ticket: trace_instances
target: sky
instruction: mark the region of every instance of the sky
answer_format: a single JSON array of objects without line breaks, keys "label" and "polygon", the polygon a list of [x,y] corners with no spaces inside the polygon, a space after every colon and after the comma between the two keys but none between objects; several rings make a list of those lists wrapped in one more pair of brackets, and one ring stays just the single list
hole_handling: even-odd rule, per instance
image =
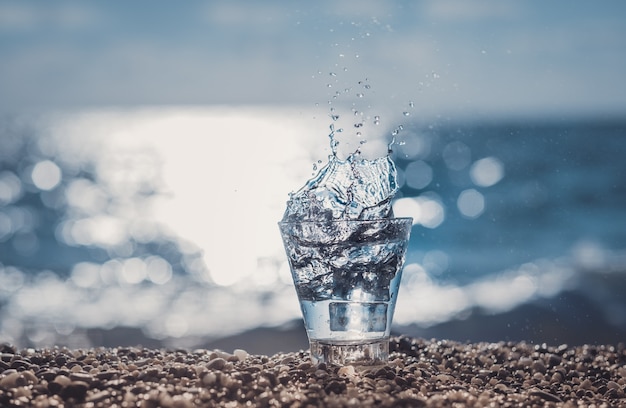
[{"label": "sky", "polygon": [[459,1],[277,1],[191,1],[185,2],[151,1],[22,1],[0,0],[0,112],[13,113],[36,110],[165,105],[324,105],[339,90],[355,87],[359,81],[368,81],[375,96],[369,100],[392,110],[412,100],[423,115],[618,115],[626,112],[626,3],[619,1],[505,1],[499,0]]}]

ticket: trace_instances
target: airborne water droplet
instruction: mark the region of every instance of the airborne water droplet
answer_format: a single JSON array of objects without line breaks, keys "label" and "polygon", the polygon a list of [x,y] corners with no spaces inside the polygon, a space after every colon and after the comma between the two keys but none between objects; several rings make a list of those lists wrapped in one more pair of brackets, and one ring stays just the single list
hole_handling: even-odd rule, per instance
[{"label": "airborne water droplet", "polygon": [[414,102],[412,101],[409,102],[409,107],[413,108],[414,106]]},{"label": "airborne water droplet", "polygon": [[405,116],[410,116],[410,112],[406,111],[404,111],[403,114]]},{"label": "airborne water droplet", "polygon": [[362,93],[358,93],[355,95],[359,98],[361,98],[365,95]]}]

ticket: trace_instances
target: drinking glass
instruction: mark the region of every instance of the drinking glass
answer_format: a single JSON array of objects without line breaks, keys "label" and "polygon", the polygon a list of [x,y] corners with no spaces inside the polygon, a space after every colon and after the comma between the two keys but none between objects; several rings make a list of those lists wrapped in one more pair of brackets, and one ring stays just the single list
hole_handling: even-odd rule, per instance
[{"label": "drinking glass", "polygon": [[388,219],[280,222],[279,226],[300,305],[310,345],[311,358],[314,363],[368,365],[381,365],[387,363],[389,351],[389,335],[400,283],[401,275],[412,224],[412,218],[392,218]]}]

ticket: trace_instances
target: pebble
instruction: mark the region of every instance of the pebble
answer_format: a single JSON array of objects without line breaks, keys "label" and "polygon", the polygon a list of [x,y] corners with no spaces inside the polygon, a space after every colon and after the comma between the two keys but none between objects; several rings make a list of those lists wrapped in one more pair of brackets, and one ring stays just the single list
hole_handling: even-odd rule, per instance
[{"label": "pebble", "polygon": [[226,360],[220,357],[216,357],[207,363],[206,368],[210,369],[211,370],[220,370],[224,368],[226,364]]},{"label": "pebble", "polygon": [[18,350],[9,344],[0,344],[0,406],[68,407],[73,406],[98,407],[121,406],[162,407],[225,406],[308,406],[351,407],[400,406],[414,407],[481,406],[544,406],[573,408],[577,406],[626,407],[626,347],[547,345],[534,345],[512,342],[463,344],[450,341],[424,340],[401,336],[392,338],[390,364],[373,368],[349,366],[338,367],[312,364],[306,352],[282,353],[272,356],[257,356],[237,348],[230,354],[222,351],[194,350],[155,350],[138,347],[103,348],[71,350],[64,348]]},{"label": "pebble", "polygon": [[248,357],[249,354],[244,350],[240,349],[235,349],[233,353],[234,356],[237,357],[238,361],[245,361]]}]

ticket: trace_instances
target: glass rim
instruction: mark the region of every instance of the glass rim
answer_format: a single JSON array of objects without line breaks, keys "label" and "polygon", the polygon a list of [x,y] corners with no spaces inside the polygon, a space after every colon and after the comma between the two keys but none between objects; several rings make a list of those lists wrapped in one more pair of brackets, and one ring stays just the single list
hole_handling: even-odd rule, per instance
[{"label": "glass rim", "polygon": [[326,224],[340,224],[344,223],[353,224],[364,224],[380,222],[389,222],[404,223],[408,222],[413,223],[413,217],[395,217],[393,218],[387,218],[367,219],[363,220],[355,219],[343,219],[321,220],[313,220],[291,221],[279,221],[277,225],[303,225]]}]

